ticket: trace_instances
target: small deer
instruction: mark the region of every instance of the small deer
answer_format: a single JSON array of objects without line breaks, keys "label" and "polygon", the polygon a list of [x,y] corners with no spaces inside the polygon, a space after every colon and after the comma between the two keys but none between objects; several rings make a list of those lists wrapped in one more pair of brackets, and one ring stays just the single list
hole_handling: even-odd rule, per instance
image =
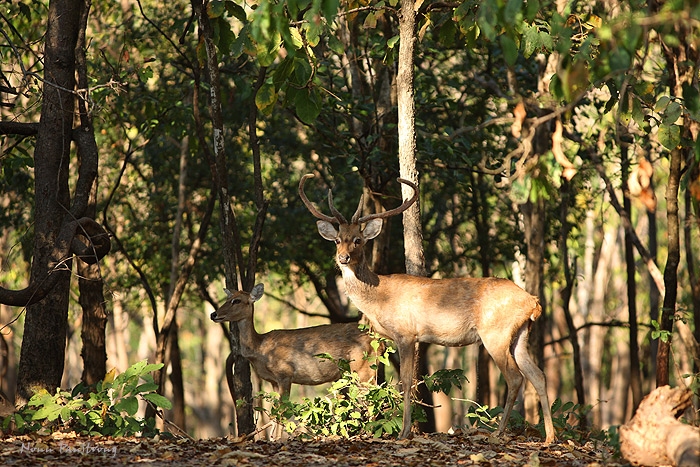
[{"label": "small deer", "polygon": [[226,290],[228,297],[225,303],[209,316],[215,322],[236,322],[240,331],[241,353],[251,363],[259,377],[272,383],[274,391],[288,398],[292,384],[317,385],[338,380],[341,376],[341,371],[336,362],[316,356],[320,354],[329,354],[335,361],[342,359],[349,361],[350,369],[358,374],[361,381],[370,381],[375,374],[370,361],[364,357],[373,353],[370,336],[359,329],[357,323],[336,323],[296,329],[275,330],[262,334],[256,332],[253,319],[254,311],[254,303],[263,296],[264,284],[256,284],[250,293],[243,291],[230,292]]},{"label": "small deer", "polygon": [[537,297],[531,295],[509,280],[500,278],[456,278],[434,279],[404,274],[378,275],[371,271],[365,258],[364,247],[368,241],[378,236],[383,226],[383,219],[402,213],[418,198],[418,189],[412,182],[398,178],[399,182],[413,188],[413,196],[394,209],[361,217],[362,199],[349,223],[334,206],[331,190],[328,195],[329,208],[333,216],[324,215],[309,201],[304,192],[304,183],[314,174],[306,174],[300,180],[298,192],[307,209],[318,219],[317,224],[319,234],[336,245],[335,259],[344,280],[347,296],[368,319],[376,332],[393,341],[397,347],[400,363],[400,378],[404,393],[403,426],[399,438],[409,438],[411,431],[411,388],[414,380],[416,347],[420,342],[451,346],[464,346],[482,342],[504,376],[508,387],[507,399],[497,434],[503,433],[523,381],[523,376],[531,382],[539,395],[545,424],[546,443],[554,442],[555,434],[547,393],[544,373],[537,367],[528,351],[528,337],[532,322],[540,316],[542,310]]}]

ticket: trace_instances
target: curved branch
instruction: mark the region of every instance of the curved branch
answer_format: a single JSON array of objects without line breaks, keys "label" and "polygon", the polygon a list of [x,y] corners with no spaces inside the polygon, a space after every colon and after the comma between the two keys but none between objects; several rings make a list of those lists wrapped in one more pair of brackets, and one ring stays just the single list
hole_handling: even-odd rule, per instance
[{"label": "curved branch", "polygon": [[11,306],[18,306],[25,307],[40,301],[51,291],[60,276],[59,271],[66,271],[61,265],[74,254],[89,264],[94,264],[104,257],[111,249],[110,237],[100,224],[88,217],[84,217],[65,222],[56,239],[53,260],[46,274],[43,278],[33,280],[26,288],[19,290],[12,290],[0,287],[0,303]]}]

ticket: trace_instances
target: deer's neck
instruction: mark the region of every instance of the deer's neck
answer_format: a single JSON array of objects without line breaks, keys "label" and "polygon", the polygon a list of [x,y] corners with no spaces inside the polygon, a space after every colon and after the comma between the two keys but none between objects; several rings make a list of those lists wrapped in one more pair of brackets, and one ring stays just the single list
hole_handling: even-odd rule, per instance
[{"label": "deer's neck", "polygon": [[380,283],[380,279],[378,275],[369,269],[365,260],[359,263],[348,265],[340,265],[342,274],[344,281],[347,294],[353,303],[365,314],[372,314],[371,310],[371,306],[375,300]]},{"label": "deer's neck", "polygon": [[241,348],[241,354],[248,359],[260,345],[262,341],[262,336],[256,332],[254,325],[253,318],[251,317],[237,322],[239,333]]}]

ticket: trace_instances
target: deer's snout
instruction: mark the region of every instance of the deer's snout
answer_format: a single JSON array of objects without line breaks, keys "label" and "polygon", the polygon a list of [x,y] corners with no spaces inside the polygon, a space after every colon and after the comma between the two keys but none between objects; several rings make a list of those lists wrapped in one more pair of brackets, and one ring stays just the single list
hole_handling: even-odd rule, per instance
[{"label": "deer's snout", "polygon": [[348,254],[338,254],[337,257],[337,259],[339,263],[344,265],[349,264],[350,260],[350,255]]},{"label": "deer's snout", "polygon": [[219,317],[218,316],[216,311],[214,312],[212,312],[210,316],[211,320],[215,322],[220,322],[223,320]]}]

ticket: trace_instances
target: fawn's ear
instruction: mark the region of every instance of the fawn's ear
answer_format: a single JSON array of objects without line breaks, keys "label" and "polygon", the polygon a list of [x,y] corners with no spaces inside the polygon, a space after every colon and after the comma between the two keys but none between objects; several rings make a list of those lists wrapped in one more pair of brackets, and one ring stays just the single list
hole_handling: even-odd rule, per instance
[{"label": "fawn's ear", "polygon": [[319,234],[325,239],[331,241],[335,241],[338,235],[338,232],[330,222],[320,220],[316,222]]},{"label": "fawn's ear", "polygon": [[362,232],[365,241],[371,240],[379,235],[382,229],[383,223],[383,219],[377,218],[369,221]]},{"label": "fawn's ear", "polygon": [[260,283],[256,285],[255,285],[251,291],[250,296],[253,302],[257,301],[258,300],[262,297],[264,290],[264,284]]}]

